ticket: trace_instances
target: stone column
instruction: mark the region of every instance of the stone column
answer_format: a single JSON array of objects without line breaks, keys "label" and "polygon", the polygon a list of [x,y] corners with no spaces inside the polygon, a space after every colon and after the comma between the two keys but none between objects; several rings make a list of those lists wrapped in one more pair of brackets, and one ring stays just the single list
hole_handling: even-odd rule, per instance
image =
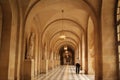
[{"label": "stone column", "polygon": [[25,59],[24,66],[24,80],[34,80],[34,60],[33,59],[29,60],[30,59],[26,60]]},{"label": "stone column", "polygon": [[88,74],[90,74],[94,75],[95,73],[95,55],[93,54],[95,54],[93,46],[92,48],[88,50]]},{"label": "stone column", "polygon": [[51,66],[50,63],[52,61],[48,60],[48,71],[49,71]]},{"label": "stone column", "polygon": [[88,74],[90,74],[94,75],[95,73],[95,47],[94,49],[95,44],[94,41],[95,43],[94,38],[94,26],[93,22],[89,16],[88,22],[87,35],[88,49]]},{"label": "stone column", "polygon": [[80,61],[79,58],[79,48],[78,46],[75,50],[75,63],[78,63]]},{"label": "stone column", "polygon": [[45,73],[49,72],[48,71],[48,60],[42,60],[41,63],[42,65],[41,66],[42,70],[41,68],[42,71],[40,72]]},{"label": "stone column", "polygon": [[0,80],[8,80],[8,74],[9,68],[8,70],[9,65],[9,61],[10,47],[11,32],[12,19],[11,8],[10,4],[9,6],[9,1],[4,1],[2,2],[4,3],[0,2],[2,10],[2,14],[3,12],[4,14],[2,17],[2,23],[3,21],[1,34],[1,38],[0,42],[1,40],[0,49],[0,77],[1,75]]},{"label": "stone column", "polygon": [[55,67],[57,67],[57,59],[55,59]]},{"label": "stone column", "polygon": [[54,62],[53,58],[54,60],[53,55],[53,51],[51,51],[51,59],[50,57],[51,61],[51,64],[50,62],[51,66],[51,69],[54,69]]},{"label": "stone column", "polygon": [[118,62],[118,57],[117,57],[118,55],[116,49],[117,51],[116,47],[117,49],[117,45],[115,45],[116,40],[114,39],[116,39],[115,36],[115,29],[116,25],[115,27],[115,22],[114,20],[116,16],[115,16],[114,12],[116,8],[115,7],[116,0],[103,0],[102,9],[102,56],[103,60],[102,58],[103,64],[102,62],[103,66],[102,64],[103,68],[103,73],[102,77],[103,79],[101,80],[119,80],[118,77],[119,76],[118,73],[119,70],[118,67],[119,64],[117,64]]},{"label": "stone column", "polygon": [[79,57],[80,63],[82,66],[82,47],[81,42],[80,40],[79,47]]},{"label": "stone column", "polygon": [[84,73],[87,74],[88,72],[88,60],[87,47],[87,34],[85,33],[82,37],[82,64],[83,62],[82,66]]},{"label": "stone column", "polygon": [[84,45],[83,36],[82,38],[82,68],[84,72],[85,70],[85,51],[84,53],[85,49],[84,51]]},{"label": "stone column", "polygon": [[48,60],[49,66],[48,64],[48,69],[51,70],[53,65],[53,61],[52,60]]},{"label": "stone column", "polygon": [[[37,70],[38,74],[40,74],[40,64],[41,64],[40,60],[41,56],[40,58],[40,53],[38,49],[38,62],[37,60],[38,66],[37,68],[38,72]],[[39,47],[39,46],[38,45],[38,47]]]},{"label": "stone column", "polygon": [[51,63],[51,69],[54,69],[54,60],[51,60],[52,65]]}]

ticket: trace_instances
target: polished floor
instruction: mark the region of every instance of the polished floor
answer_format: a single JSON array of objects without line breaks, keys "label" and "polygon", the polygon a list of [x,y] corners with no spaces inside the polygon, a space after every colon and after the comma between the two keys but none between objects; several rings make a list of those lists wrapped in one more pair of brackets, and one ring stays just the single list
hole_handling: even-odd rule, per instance
[{"label": "polished floor", "polygon": [[82,71],[78,74],[75,73],[75,66],[65,65],[67,66],[61,66],[53,70],[52,70],[46,74],[40,74],[37,78],[36,80],[94,80],[94,76],[92,75],[88,75],[82,74]]}]

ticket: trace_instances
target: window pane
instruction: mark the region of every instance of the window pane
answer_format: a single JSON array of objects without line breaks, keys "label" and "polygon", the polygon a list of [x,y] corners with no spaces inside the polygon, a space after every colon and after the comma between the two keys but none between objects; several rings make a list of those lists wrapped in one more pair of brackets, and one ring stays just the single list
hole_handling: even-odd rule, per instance
[{"label": "window pane", "polygon": [[119,59],[120,61],[120,44],[118,47]]},{"label": "window pane", "polygon": [[117,35],[118,41],[120,41],[120,35],[119,34]]},{"label": "window pane", "polygon": [[120,5],[120,0],[118,0],[118,8]]},{"label": "window pane", "polygon": [[119,33],[119,28],[120,28],[118,24],[117,29],[117,33]]},{"label": "window pane", "polygon": [[117,11],[118,16],[120,13],[120,8],[118,6]]},{"label": "window pane", "polygon": [[118,47],[118,53],[120,53],[120,44]]}]

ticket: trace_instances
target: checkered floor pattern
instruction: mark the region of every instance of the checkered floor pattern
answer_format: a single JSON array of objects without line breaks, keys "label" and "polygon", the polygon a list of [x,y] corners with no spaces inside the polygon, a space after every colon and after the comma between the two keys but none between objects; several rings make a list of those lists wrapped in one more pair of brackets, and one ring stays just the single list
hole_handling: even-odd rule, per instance
[{"label": "checkered floor pattern", "polygon": [[65,66],[61,66],[55,69],[50,71],[46,74],[41,74],[35,79],[38,80],[94,80],[94,75],[86,75],[81,73],[81,72],[78,74],[75,73],[75,66],[65,65],[67,66],[63,65]]}]

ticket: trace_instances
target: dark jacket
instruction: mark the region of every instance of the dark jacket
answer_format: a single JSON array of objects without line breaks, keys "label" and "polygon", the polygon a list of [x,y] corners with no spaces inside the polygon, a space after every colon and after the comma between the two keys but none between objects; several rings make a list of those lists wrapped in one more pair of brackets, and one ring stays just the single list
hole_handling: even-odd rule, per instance
[{"label": "dark jacket", "polygon": [[80,64],[78,63],[76,63],[76,67],[80,67]]}]

